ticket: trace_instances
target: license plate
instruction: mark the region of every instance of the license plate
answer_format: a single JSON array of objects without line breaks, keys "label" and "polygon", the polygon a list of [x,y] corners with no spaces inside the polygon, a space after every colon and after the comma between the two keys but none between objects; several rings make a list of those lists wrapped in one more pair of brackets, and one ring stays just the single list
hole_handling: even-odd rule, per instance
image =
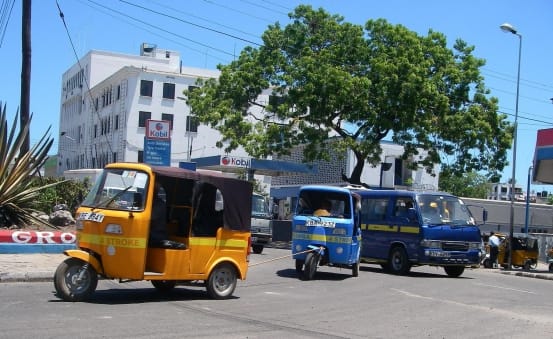
[{"label": "license plate", "polygon": [[254,243],[252,242],[257,242],[257,237],[251,237],[251,242]]},{"label": "license plate", "polygon": [[78,220],[84,220],[97,222],[99,223],[103,221],[104,215],[100,213],[86,212],[82,212],[84,213],[80,213],[78,217]]}]

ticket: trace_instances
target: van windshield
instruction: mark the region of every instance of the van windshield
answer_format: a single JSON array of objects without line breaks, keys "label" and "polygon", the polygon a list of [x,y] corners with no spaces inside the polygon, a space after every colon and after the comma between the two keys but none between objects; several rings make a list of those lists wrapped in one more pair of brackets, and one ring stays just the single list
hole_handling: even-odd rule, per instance
[{"label": "van windshield", "polygon": [[450,224],[459,226],[466,225],[475,225],[475,221],[466,205],[465,205],[461,199],[453,196],[431,195],[423,195],[418,195],[418,202],[421,215],[424,223],[432,225],[445,224]]},{"label": "van windshield", "polygon": [[267,203],[264,197],[260,195],[254,194],[252,197],[252,217],[266,217],[270,216],[269,208]]},{"label": "van windshield", "polygon": [[119,169],[105,169],[81,205],[96,208],[102,208],[126,210],[142,210],[144,207],[144,199],[147,180],[147,174],[143,172]]}]

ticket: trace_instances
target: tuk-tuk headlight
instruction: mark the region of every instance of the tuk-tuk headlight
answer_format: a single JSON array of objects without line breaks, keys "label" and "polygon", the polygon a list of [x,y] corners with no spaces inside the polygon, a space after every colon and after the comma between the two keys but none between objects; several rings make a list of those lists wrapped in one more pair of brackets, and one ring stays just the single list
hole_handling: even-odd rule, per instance
[{"label": "tuk-tuk headlight", "polygon": [[105,229],[105,233],[116,234],[122,234],[122,229],[121,225],[117,224],[107,224]]},{"label": "tuk-tuk headlight", "polygon": [[441,241],[436,240],[432,240],[424,239],[420,243],[422,247],[433,248],[437,248],[441,249]]},{"label": "tuk-tuk headlight", "polygon": [[342,228],[335,228],[334,230],[333,228],[332,234],[339,235],[346,235],[346,229]]}]

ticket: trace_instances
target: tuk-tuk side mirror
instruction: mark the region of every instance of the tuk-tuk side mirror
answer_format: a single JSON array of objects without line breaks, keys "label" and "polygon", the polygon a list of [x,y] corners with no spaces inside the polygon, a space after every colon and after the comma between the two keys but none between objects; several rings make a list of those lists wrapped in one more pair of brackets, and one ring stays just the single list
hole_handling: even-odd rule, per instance
[{"label": "tuk-tuk side mirror", "polygon": [[133,198],[132,207],[136,209],[141,209],[142,207],[142,194],[137,192],[136,192],[134,193],[133,194]]},{"label": "tuk-tuk side mirror", "polygon": [[485,223],[487,221],[488,217],[488,212],[485,208],[483,211],[482,218],[483,222]]}]

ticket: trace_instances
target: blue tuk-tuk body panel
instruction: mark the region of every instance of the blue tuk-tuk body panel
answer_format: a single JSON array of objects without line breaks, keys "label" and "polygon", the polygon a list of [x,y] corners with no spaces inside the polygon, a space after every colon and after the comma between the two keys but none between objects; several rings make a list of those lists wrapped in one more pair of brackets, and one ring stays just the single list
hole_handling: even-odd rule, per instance
[{"label": "blue tuk-tuk body panel", "polygon": [[[293,259],[302,262],[306,260],[308,253],[314,252],[318,254],[320,258],[319,265],[347,267],[349,265],[358,265],[359,261],[361,236],[358,221],[358,215],[355,209],[356,203],[351,191],[347,189],[338,187],[317,185],[308,185],[301,188],[292,223],[292,249]],[[320,206],[326,201],[331,207],[326,215],[317,215]]]}]

